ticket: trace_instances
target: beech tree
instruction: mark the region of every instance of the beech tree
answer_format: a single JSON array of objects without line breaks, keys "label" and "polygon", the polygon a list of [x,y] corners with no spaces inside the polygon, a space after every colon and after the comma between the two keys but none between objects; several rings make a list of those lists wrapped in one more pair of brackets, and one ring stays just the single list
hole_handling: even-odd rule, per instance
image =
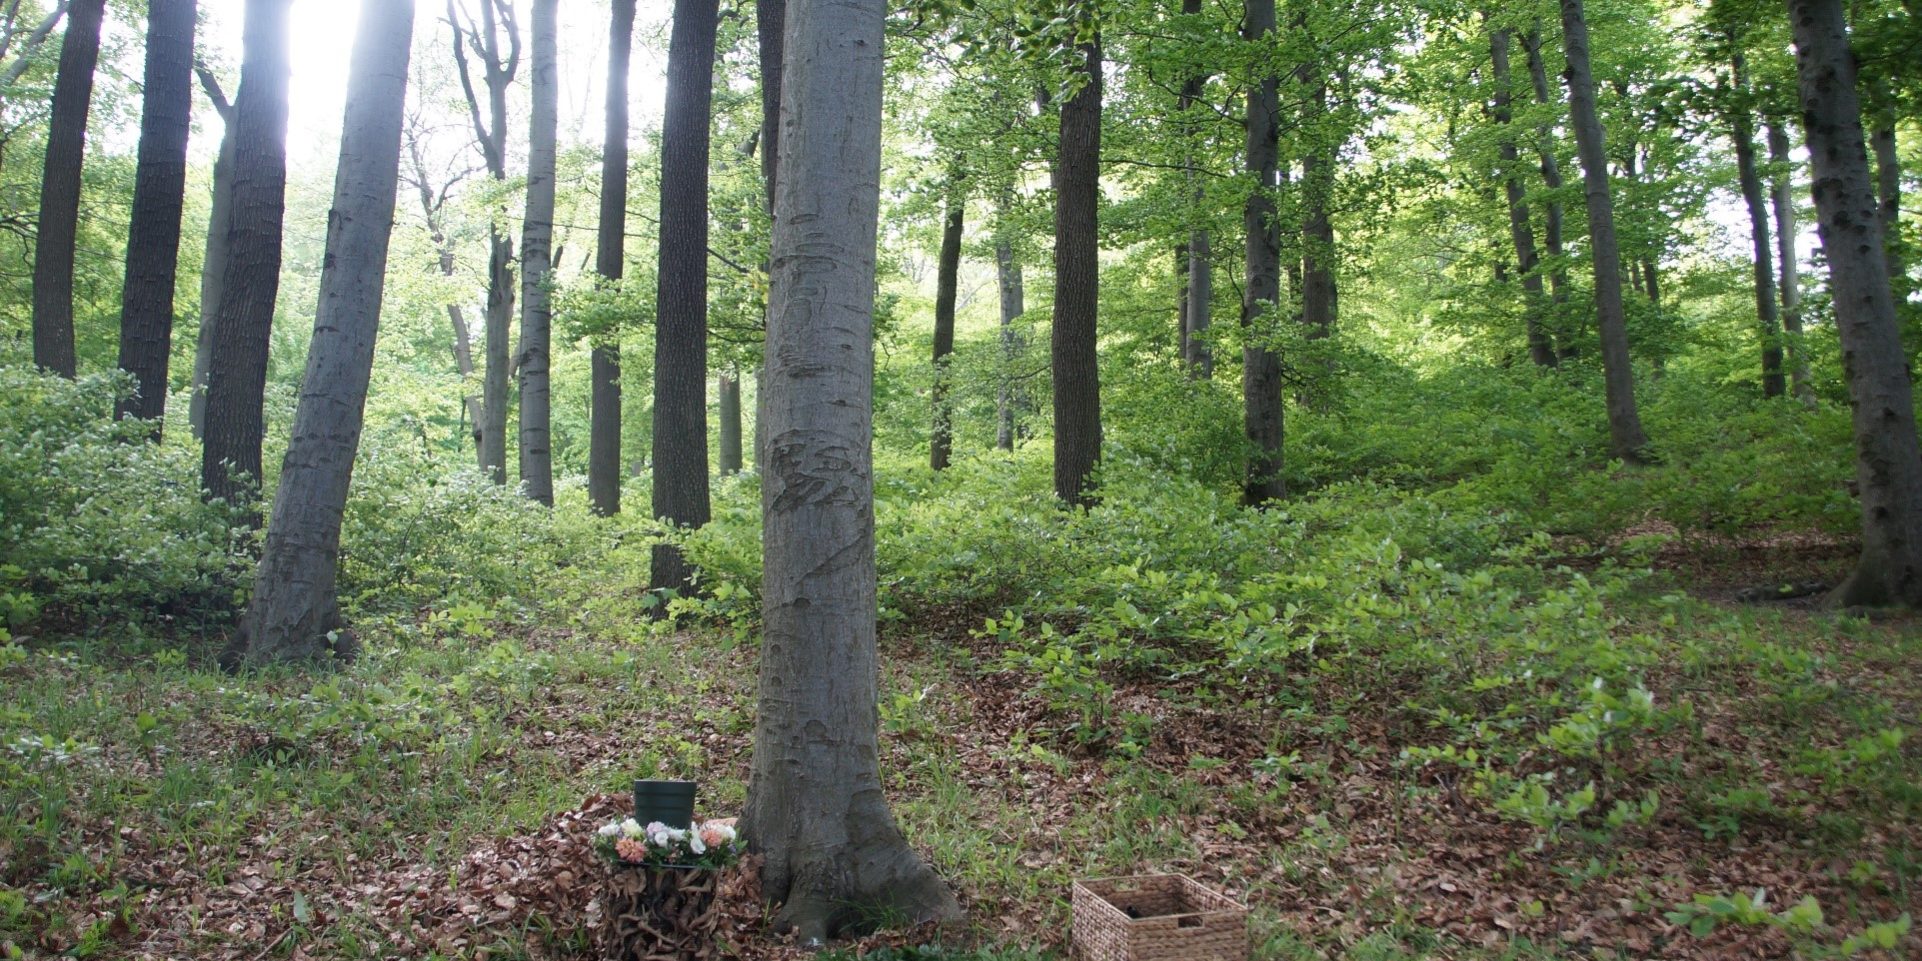
[{"label": "beech tree", "polygon": [[342,630],[336,587],[341,523],[357,452],[380,318],[389,240],[394,222],[403,113],[415,7],[414,0],[364,0],[355,43],[315,322],[298,404],[251,597],[225,663],[256,666],[275,661],[312,661],[330,652],[344,657],[353,654],[351,635]]},{"label": "beech tree", "polygon": [[1870,177],[1855,63],[1841,0],[1788,0],[1787,7],[1795,42],[1800,103],[1810,157],[1818,233],[1829,263],[1830,283],[1853,414],[1857,482],[1862,509],[1862,553],[1854,572],[1827,597],[1837,606],[1889,604],[1922,606],[1922,443],[1918,439],[1911,385],[1891,291],[1876,184]]},{"label": "beech tree", "polygon": [[[1051,339],[1055,428],[1053,482],[1055,497],[1072,506],[1092,503],[1091,479],[1100,457],[1102,434],[1098,354],[1099,245],[1098,224],[1103,70],[1100,36],[1095,31],[1090,38],[1075,45],[1074,90],[1060,110],[1060,146],[1052,174],[1055,191],[1055,290]],[[1092,12],[1077,4],[1074,20],[1093,32]]]},{"label": "beech tree", "polygon": [[133,375],[137,392],[117,405],[117,415],[153,421],[152,437],[158,441],[167,392],[174,314],[174,294],[184,199],[192,94],[193,49],[197,10],[195,0],[149,0],[143,91],[142,123],[122,297],[119,366]]},{"label": "beech tree", "polygon": [[553,501],[550,425],[551,420],[549,375],[552,313],[550,282],[555,191],[558,96],[557,57],[557,0],[532,0],[532,96],[526,200],[521,249],[522,279],[520,350],[516,366],[519,374],[519,476],[526,497],[551,507]]},{"label": "beech tree", "polygon": [[220,285],[220,301],[214,313],[202,463],[202,486],[213,496],[232,500],[256,489],[261,478],[265,388],[272,322],[282,257],[282,229],[285,212],[288,57],[287,14],[291,0],[248,0],[243,40],[244,52],[240,86],[235,98],[234,149],[226,266]]},{"label": "beech tree", "polygon": [[[1258,507],[1284,495],[1282,475],[1283,414],[1281,390],[1281,360],[1272,345],[1281,295],[1280,230],[1273,193],[1278,187],[1278,78],[1271,67],[1260,67],[1247,86],[1245,165],[1252,184],[1244,206],[1245,274],[1241,322],[1247,342],[1243,352],[1244,433],[1251,451],[1243,482],[1243,503]],[[1243,37],[1249,44],[1265,46],[1273,42],[1276,21],[1274,0],[1247,0],[1244,9]]]},{"label": "beech tree", "polygon": [[776,919],[812,943],[888,916],[914,921],[958,917],[959,906],[947,888],[904,840],[888,809],[879,770],[876,637],[877,601],[872,463],[873,338],[885,5],[880,0],[798,1],[787,11],[780,175],[771,257],[771,299],[763,409],[768,422],[762,494],[764,568],[760,698],[744,833],[765,857],[762,891],[780,906]]},{"label": "beech tree", "polygon": [[933,357],[934,375],[932,394],[933,418],[930,447],[931,469],[938,471],[949,467],[952,449],[952,409],[949,402],[951,356],[954,350],[955,318],[959,267],[964,227],[965,196],[962,192],[960,175],[952,175],[949,179],[941,244],[938,256],[937,291],[934,309]]},{"label": "beech tree", "polygon": [[[628,92],[635,0],[613,0],[610,19],[608,69],[596,263],[597,274],[610,283],[618,283],[624,275],[629,120]],[[607,517],[620,511],[621,491],[622,384],[619,332],[615,330],[593,345],[590,364],[590,448],[588,470],[588,497],[595,512]]]},{"label": "beech tree", "polygon": [[1797,229],[1796,205],[1791,190],[1789,140],[1783,123],[1771,118],[1767,124],[1767,141],[1771,166],[1770,201],[1774,219],[1782,322],[1786,335],[1792,388],[1797,398],[1806,403],[1813,403],[1813,387],[1802,321],[1799,270],[1796,239]]},{"label": "beech tree", "polygon": [[[666,108],[663,122],[654,386],[652,508],[655,517],[678,528],[705,526],[710,517],[706,408],[707,340],[708,176],[712,90],[719,0],[675,0],[667,72]],[[675,544],[663,543],[653,547],[649,589],[686,592],[692,589],[694,572]]]},{"label": "beech tree", "polygon": [[214,351],[214,313],[218,309],[228,258],[228,225],[231,215],[236,122],[234,108],[212,71],[196,62],[196,71],[205,94],[222,124],[222,134],[212,173],[211,199],[200,280],[200,319],[190,383],[189,426],[196,439],[204,439],[207,382]]},{"label": "beech tree", "polygon": [[1511,29],[1490,25],[1489,32],[1494,85],[1492,117],[1501,128],[1499,148],[1504,192],[1508,210],[1511,242],[1515,250],[1516,265],[1524,292],[1525,333],[1531,360],[1540,367],[1555,367],[1557,359],[1545,315],[1548,307],[1533,229],[1532,215],[1520,173],[1520,152],[1516,136],[1512,131],[1513,119],[1510,57]]},{"label": "beech tree", "polygon": [[[479,13],[468,15],[464,0],[447,0],[447,18],[452,34],[454,58],[477,142],[490,175],[499,185],[507,182],[507,94],[518,72],[521,56],[521,41],[512,0],[475,0]],[[509,375],[509,345],[514,307],[513,241],[504,230],[502,211],[490,222],[488,282],[483,339],[482,419],[479,461],[495,483],[506,483],[506,417]],[[480,84],[477,88],[469,56],[478,64]]]},{"label": "beech tree", "polygon": [[0,61],[0,102],[4,102],[6,91],[24,75],[45,43],[67,13],[70,0],[56,0],[55,6],[30,28],[23,29],[24,23],[17,19],[20,12],[17,4],[9,6],[5,20],[5,29],[0,31],[0,58],[10,58]]},{"label": "beech tree", "polygon": [[70,378],[76,375],[73,318],[74,261],[88,113],[90,109],[105,0],[73,0],[63,37],[43,165],[38,223],[34,249],[32,335],[35,365]]},{"label": "beech tree", "polygon": [[1762,342],[1761,367],[1763,393],[1765,397],[1779,397],[1785,393],[1780,305],[1775,285],[1774,252],[1770,236],[1770,214],[1764,192],[1755,139],[1754,107],[1746,64],[1739,37],[1731,31],[1728,37],[1731,93],[1729,123],[1737,160],[1739,185],[1749,216],[1753,254],[1752,273],[1758,326]]},{"label": "beech tree", "polygon": [[1648,442],[1640,421],[1635,396],[1622,293],[1620,253],[1615,232],[1606,145],[1596,103],[1583,0],[1561,0],[1571,123],[1575,132],[1583,173],[1595,286],[1596,324],[1601,344],[1608,423],[1613,454],[1624,461],[1641,462]]}]

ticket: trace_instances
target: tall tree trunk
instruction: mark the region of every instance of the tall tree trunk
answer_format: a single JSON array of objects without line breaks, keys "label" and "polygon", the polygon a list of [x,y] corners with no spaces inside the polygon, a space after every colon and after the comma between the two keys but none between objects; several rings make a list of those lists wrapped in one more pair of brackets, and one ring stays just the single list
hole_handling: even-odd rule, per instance
[{"label": "tall tree trunk", "polygon": [[1017,432],[1016,411],[1024,405],[1014,379],[1016,361],[1024,352],[1025,345],[1015,324],[1025,311],[1022,268],[1015,256],[1011,237],[1013,230],[1011,223],[1012,191],[1010,187],[1002,193],[997,209],[995,253],[996,258],[1003,371],[997,390],[997,423],[996,444],[999,449],[1012,451]]},{"label": "tall tree trunk", "polygon": [[1767,124],[1767,140],[1772,170],[1770,181],[1777,249],[1782,322],[1786,331],[1792,389],[1796,397],[1805,403],[1812,403],[1814,399],[1801,315],[1796,213],[1792,192],[1790,141],[1781,123],[1771,119]]},{"label": "tall tree trunk", "polygon": [[1102,440],[1098,360],[1099,233],[1098,214],[1103,71],[1099,36],[1077,48],[1082,62],[1076,67],[1084,82],[1062,108],[1060,118],[1060,152],[1052,173],[1056,193],[1054,262],[1056,285],[1051,338],[1055,427],[1053,476],[1055,496],[1065,503],[1078,506],[1093,503],[1092,476],[1099,460]]},{"label": "tall tree trunk", "polygon": [[[439,271],[444,278],[455,278],[456,260],[453,244],[446,234],[441,212],[446,197],[447,187],[437,193],[427,160],[415,131],[411,126],[404,129],[403,143],[411,169],[409,180],[415,188],[429,236],[436,252]],[[452,350],[457,372],[465,385],[474,372],[471,329],[461,304],[450,302],[445,306],[453,336]],[[463,386],[462,407],[463,424],[468,428],[477,456],[480,449],[482,411],[479,398]],[[486,465],[479,462],[478,467],[484,471]]]},{"label": "tall tree trunk", "polygon": [[[628,93],[635,0],[613,0],[610,27],[608,78],[597,253],[597,273],[610,282],[619,282],[624,274],[624,244],[628,182]],[[590,434],[588,493],[593,510],[604,517],[619,513],[621,489],[622,386],[620,380],[620,330],[607,331],[604,341],[593,346],[591,363]]]},{"label": "tall tree trunk", "polygon": [[204,90],[222,122],[223,131],[212,175],[212,194],[200,283],[200,322],[196,337],[195,361],[190,383],[189,424],[196,441],[204,438],[206,387],[213,354],[214,314],[218,307],[229,257],[227,228],[231,217],[235,130],[234,111],[211,72],[196,66]]},{"label": "tall tree trunk", "polygon": [[519,374],[519,475],[525,496],[547,506],[553,504],[553,488],[550,429],[551,281],[550,277],[556,186],[556,145],[558,114],[557,41],[557,0],[532,0],[531,111],[526,206],[522,234],[522,300],[520,352],[516,366]]},{"label": "tall tree trunk", "polygon": [[150,0],[144,75],[141,137],[123,286],[119,366],[133,375],[137,393],[117,406],[117,415],[152,421],[152,438],[159,440],[167,393],[174,313],[174,295],[181,230],[192,97],[193,50],[196,19],[196,0]]},{"label": "tall tree trunk", "polygon": [[[1280,356],[1270,347],[1279,315],[1281,267],[1280,233],[1273,193],[1278,186],[1278,78],[1270,72],[1249,85],[1246,122],[1246,164],[1253,186],[1244,207],[1245,257],[1245,283],[1241,322],[1248,340],[1243,359],[1244,430],[1250,452],[1243,487],[1244,504],[1261,506],[1283,497],[1283,419]],[[1272,42],[1275,29],[1274,0],[1246,0],[1243,31],[1245,40],[1264,48]]]},{"label": "tall tree trunk", "polygon": [[76,374],[73,295],[75,251],[87,122],[97,61],[105,0],[74,0],[61,48],[44,159],[32,286],[33,303],[32,328],[34,359],[38,367],[72,379]]},{"label": "tall tree trunk", "polygon": [[[1206,227],[1195,225],[1183,247],[1186,259],[1181,272],[1185,283],[1182,317],[1182,358],[1192,378],[1207,381],[1212,376],[1213,356],[1206,334],[1212,323],[1212,279],[1211,238]],[[1199,162],[1194,125],[1185,123],[1184,161],[1191,168],[1184,173],[1198,213],[1205,209],[1203,189],[1193,167]],[[1185,117],[1199,102],[1208,78],[1197,72],[1185,78],[1178,99],[1178,111]],[[1203,10],[1201,0],[1182,0],[1181,12],[1184,16],[1199,17]]]},{"label": "tall tree trunk", "polygon": [[415,0],[364,0],[354,51],[314,330],[295,419],[250,600],[228,660],[257,667],[268,662],[318,660],[331,652],[352,655],[351,639],[342,643],[341,623],[336,587],[340,530],[362,426],[380,316],[388,247],[394,219],[402,124]]},{"label": "tall tree trunk", "polygon": [[291,0],[247,0],[241,84],[235,101],[235,147],[231,213],[228,230],[228,262],[214,319],[214,350],[210,363],[201,484],[212,496],[231,500],[256,491],[261,480],[265,388],[272,324],[282,257],[289,80],[287,15]]},{"label": "tall tree trunk", "polygon": [[[520,38],[512,0],[478,0],[479,18],[466,16],[462,0],[447,0],[447,21],[452,32],[452,50],[477,141],[490,176],[499,184],[507,182],[507,95],[520,65]],[[503,232],[504,211],[496,210],[489,231],[488,291],[483,324],[483,373],[479,460],[495,484],[505,484],[507,453],[506,428],[511,335],[515,301],[512,240]],[[476,86],[469,62],[469,52],[480,62],[481,86]]]},{"label": "tall tree trunk", "polygon": [[[708,189],[709,131],[718,0],[675,0],[668,61],[666,107],[663,128],[653,427],[653,516],[677,528],[699,528],[711,519],[706,428]],[[694,571],[674,544],[662,543],[653,548],[650,588],[656,590],[692,591]]]},{"label": "tall tree trunk", "polygon": [[952,449],[952,412],[949,399],[951,355],[954,349],[955,329],[955,309],[958,285],[958,275],[964,224],[965,198],[957,175],[950,180],[946,214],[939,256],[933,342],[933,419],[930,461],[932,470],[944,470],[949,466]]},{"label": "tall tree trunk", "polygon": [[769,420],[767,468],[762,487],[764,556],[761,691],[744,831],[764,856],[763,895],[782,905],[776,919],[808,943],[887,917],[915,921],[958,917],[960,909],[949,890],[903,839],[887,807],[878,765],[876,615],[872,470],[872,312],[880,147],[884,4],[878,0],[849,0],[838,4],[798,3],[789,18],[783,116],[785,139],[773,239],[765,411]]},{"label": "tall tree trunk", "polygon": [[1800,100],[1811,162],[1819,235],[1830,265],[1831,285],[1853,413],[1857,478],[1862,509],[1863,551],[1854,573],[1827,598],[1832,605],[1922,604],[1922,444],[1918,440],[1912,392],[1887,270],[1876,186],[1870,178],[1855,65],[1841,0],[1789,0],[1787,7],[1796,45]]},{"label": "tall tree trunk", "polygon": [[1184,365],[1189,354],[1190,322],[1189,317],[1189,282],[1190,256],[1188,243],[1184,241],[1175,245],[1173,252],[1178,289],[1177,306],[1177,356]]},{"label": "tall tree trunk", "polygon": [[1593,76],[1590,68],[1588,36],[1582,0],[1561,0],[1571,117],[1583,171],[1594,268],[1598,334],[1600,338],[1612,452],[1623,461],[1641,462],[1648,442],[1640,422],[1635,397],[1622,294],[1620,257],[1613,219],[1613,209],[1603,130],[1597,112]]},{"label": "tall tree trunk", "polygon": [[[787,0],[758,0],[755,4],[762,107],[761,143],[761,160],[767,209],[772,220],[778,175],[780,146],[780,112],[783,64],[783,51]],[[763,471],[765,464],[764,392],[761,388],[764,372],[757,368],[755,375],[757,384],[756,397],[757,404],[752,431],[752,455],[756,472]]]},{"label": "tall tree trunk", "polygon": [[717,471],[723,477],[740,473],[743,466],[742,402],[739,378],[731,373],[720,375],[717,380],[718,460]]},{"label": "tall tree trunk", "polygon": [[[1569,286],[1564,258],[1563,229],[1563,209],[1559,194],[1565,183],[1560,170],[1553,124],[1545,119],[1537,124],[1536,147],[1544,186],[1549,195],[1544,199],[1543,243],[1546,254],[1553,262],[1548,275],[1551,304],[1559,308],[1568,301]],[[1536,103],[1559,110],[1559,103],[1549,82],[1543,57],[1540,25],[1538,20],[1523,38]],[[1558,346],[1559,357],[1572,357],[1575,351],[1572,332],[1551,330],[1551,334],[1564,339]]]},{"label": "tall tree trunk", "polygon": [[1544,319],[1545,293],[1533,231],[1531,212],[1525,198],[1526,192],[1520,178],[1518,145],[1510,127],[1513,121],[1509,53],[1511,33],[1507,28],[1490,28],[1490,44],[1495,86],[1493,115],[1501,130],[1499,153],[1503,167],[1503,179],[1508,211],[1511,240],[1515,250],[1523,290],[1526,340],[1532,361],[1543,368],[1557,365],[1553,344]]},{"label": "tall tree trunk", "polygon": [[[1337,252],[1331,214],[1339,146],[1335,143],[1317,143],[1302,157],[1302,192],[1303,214],[1301,223],[1302,265],[1301,312],[1310,339],[1323,339],[1332,336],[1338,312],[1338,292],[1335,275]],[[1316,78],[1307,102],[1315,122],[1327,123],[1327,90],[1326,79]]]},{"label": "tall tree trunk", "polygon": [[1753,256],[1753,281],[1759,330],[1762,342],[1762,384],[1764,398],[1780,397],[1785,393],[1781,321],[1774,277],[1773,251],[1770,238],[1769,215],[1758,164],[1745,60],[1735,37],[1731,37],[1731,68],[1736,101],[1730,111],[1740,186],[1750,219]]}]

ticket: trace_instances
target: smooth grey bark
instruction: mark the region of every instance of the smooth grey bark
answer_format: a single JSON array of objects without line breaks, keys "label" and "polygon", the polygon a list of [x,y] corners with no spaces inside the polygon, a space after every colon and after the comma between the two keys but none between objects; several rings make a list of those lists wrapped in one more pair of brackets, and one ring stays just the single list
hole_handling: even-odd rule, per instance
[{"label": "smooth grey bark", "polygon": [[1870,178],[1855,64],[1841,0],[1787,0],[1796,49],[1799,94],[1811,162],[1818,233],[1829,262],[1831,290],[1851,400],[1858,488],[1862,509],[1862,553],[1854,572],[1825,599],[1837,606],[1891,604],[1922,607],[1922,444],[1918,440],[1912,390],[1890,287],[1876,185]]},{"label": "smooth grey bark", "polygon": [[[1750,220],[1753,258],[1752,272],[1758,327],[1762,343],[1761,362],[1763,396],[1770,399],[1786,393],[1781,317],[1775,284],[1774,251],[1770,236],[1770,216],[1759,167],[1745,58],[1735,37],[1731,37],[1731,79],[1736,100],[1730,111],[1731,135],[1736,152],[1739,184]],[[1652,273],[1648,282],[1655,283]]]},{"label": "smooth grey bark", "polygon": [[955,918],[961,912],[951,892],[906,843],[889,811],[879,771],[872,442],[872,334],[880,149],[884,3],[878,0],[796,4],[788,15],[782,116],[782,160],[774,230],[766,377],[767,467],[762,486],[764,563],[760,698],[744,833],[765,857],[762,894],[780,905],[776,921],[810,943],[890,917],[911,921]]},{"label": "smooth grey bark", "polygon": [[1782,323],[1786,333],[1792,391],[1805,405],[1814,401],[1812,382],[1802,321],[1798,255],[1796,242],[1797,218],[1792,190],[1790,143],[1783,124],[1771,118],[1765,127],[1771,165],[1770,189],[1777,250]]},{"label": "smooth grey bark", "polygon": [[[477,141],[491,177],[500,185],[507,181],[506,156],[508,123],[507,94],[518,72],[521,58],[521,42],[512,0],[478,0],[479,18],[466,16],[456,0],[447,0],[447,21],[451,28],[454,58]],[[503,231],[504,211],[497,210],[489,231],[488,289],[483,325],[482,421],[479,460],[494,483],[505,484],[507,452],[506,433],[511,331],[515,306],[513,242]],[[477,87],[470,67],[469,52],[479,64],[481,85]],[[486,101],[484,114],[481,93],[484,87]]]},{"label": "smooth grey bark", "polygon": [[[699,528],[711,517],[706,415],[707,347],[708,178],[712,89],[719,0],[675,0],[667,73],[666,105],[663,123],[652,449],[653,453],[652,516],[675,528]],[[689,593],[694,589],[694,569],[673,543],[660,543],[651,552],[650,590]]]},{"label": "smooth grey bark", "polygon": [[932,410],[933,416],[930,449],[930,466],[936,472],[949,467],[952,451],[952,412],[949,398],[951,356],[954,350],[956,301],[958,289],[958,275],[964,226],[965,200],[957,176],[951,178],[937,271],[937,291],[934,308]]},{"label": "smooth grey bark", "polygon": [[1193,378],[1206,381],[1212,377],[1213,355],[1207,336],[1212,323],[1213,276],[1210,231],[1198,228],[1190,233],[1187,248],[1187,267],[1186,274],[1184,359]]},{"label": "smooth grey bark", "polygon": [[[613,0],[610,23],[608,77],[605,105],[605,127],[596,261],[598,275],[613,284],[624,276],[629,121],[628,96],[635,0]],[[621,489],[622,383],[619,328],[605,333],[591,351],[590,444],[587,493],[594,512],[610,517],[620,511]]]},{"label": "smooth grey bark", "polygon": [[96,68],[105,0],[74,0],[62,42],[45,150],[35,245],[32,287],[32,340],[35,365],[68,378],[76,377],[73,304],[74,264],[87,125]]},{"label": "smooth grey bark", "polygon": [[23,76],[32,64],[36,55],[68,10],[69,0],[57,0],[54,8],[23,38],[17,50],[9,42],[0,49],[0,57],[12,53],[14,57],[0,68],[0,94],[2,94]]},{"label": "smooth grey bark", "polygon": [[214,320],[203,443],[202,486],[212,496],[232,501],[257,489],[261,479],[265,389],[272,325],[282,258],[282,234],[285,206],[289,74],[287,16],[291,0],[247,0],[241,80],[235,103],[235,146],[227,263]]},{"label": "smooth grey bark", "polygon": [[1627,462],[1642,462],[1648,442],[1640,421],[1635,396],[1622,293],[1620,254],[1615,229],[1604,133],[1597,110],[1583,0],[1560,0],[1571,112],[1583,174],[1595,279],[1596,321],[1601,347],[1611,448],[1615,456]]},{"label": "smooth grey bark", "polygon": [[1056,196],[1055,223],[1055,291],[1051,343],[1055,429],[1053,476],[1055,496],[1068,505],[1087,505],[1093,502],[1092,479],[1100,457],[1102,438],[1097,340],[1099,283],[1098,214],[1103,73],[1101,46],[1098,33],[1093,41],[1077,46],[1081,85],[1061,108],[1058,156],[1052,173]]},{"label": "smooth grey bark", "polygon": [[742,469],[743,448],[742,443],[742,402],[739,379],[734,374],[723,374],[717,378],[718,462],[717,469],[720,476],[730,476],[739,473]]},{"label": "smooth grey bark", "polygon": [[[1301,247],[1302,281],[1300,291],[1301,318],[1310,339],[1323,339],[1332,336],[1338,312],[1338,290],[1335,275],[1337,248],[1331,213],[1339,145],[1332,142],[1314,143],[1302,158],[1301,202],[1302,206]],[[1327,124],[1327,78],[1313,75],[1312,68],[1304,64],[1299,73],[1305,83],[1312,76],[1313,89],[1306,98],[1310,127]],[[1317,131],[1317,140],[1326,139],[1326,134]]]},{"label": "smooth grey bark", "polygon": [[1025,351],[1025,344],[1016,323],[1025,312],[1022,266],[1015,256],[1012,239],[1015,229],[1011,223],[1012,191],[1010,187],[1002,193],[997,209],[995,248],[999,310],[1000,345],[1002,350],[1003,372],[997,388],[997,421],[996,444],[999,449],[1012,451],[1017,433],[1017,410],[1024,405],[1014,378],[1016,361]]},{"label": "smooth grey bark", "polygon": [[[1248,444],[1248,457],[1243,484],[1243,502],[1250,506],[1262,506],[1284,496],[1281,358],[1270,345],[1277,319],[1281,294],[1280,230],[1273,193],[1278,186],[1278,77],[1269,72],[1248,86],[1246,120],[1245,163],[1253,184],[1243,210],[1245,278],[1241,322],[1248,340],[1243,353],[1244,434]],[[1246,0],[1242,35],[1247,40],[1264,46],[1272,42],[1276,23],[1274,0]]]},{"label": "smooth grey bark", "polygon": [[1173,252],[1178,290],[1177,343],[1177,357],[1185,366],[1189,353],[1189,270],[1190,266],[1189,245],[1184,241],[1175,246]]},{"label": "smooth grey bark", "polygon": [[294,420],[251,597],[227,660],[230,665],[260,666],[272,662],[303,662],[353,654],[351,635],[342,630],[336,587],[341,524],[360,436],[379,323],[389,242],[394,222],[402,124],[415,0],[364,0],[356,38],[313,335]]},{"label": "smooth grey bark", "polygon": [[1516,253],[1516,265],[1524,295],[1525,334],[1531,360],[1539,367],[1555,367],[1557,359],[1545,319],[1547,301],[1533,230],[1532,215],[1520,175],[1520,151],[1511,127],[1513,120],[1510,59],[1511,30],[1505,28],[1491,28],[1489,32],[1494,83],[1493,116],[1502,131],[1498,149],[1502,165],[1504,190],[1507,203],[1511,241]]},{"label": "smooth grey bark", "polygon": [[[1563,209],[1559,194],[1565,184],[1560,169],[1553,123],[1545,118],[1537,123],[1536,148],[1546,195],[1543,205],[1543,248],[1552,263],[1548,274],[1550,302],[1558,309],[1568,301],[1569,291],[1563,240]],[[1522,38],[1537,104],[1559,112],[1560,104],[1549,82],[1543,56],[1540,24],[1538,20]],[[1555,329],[1551,323],[1551,334],[1563,337],[1563,342],[1557,345],[1559,357],[1570,357],[1575,353],[1573,332]]]},{"label": "smooth grey bark", "polygon": [[168,376],[174,317],[174,297],[185,190],[187,150],[191,121],[194,34],[196,22],[196,0],[149,0],[143,87],[142,117],[133,207],[128,233],[120,331],[119,367],[133,374],[137,393],[117,404],[116,415],[152,422],[151,438],[159,441],[169,384]]},{"label": "smooth grey bark", "polygon": [[528,169],[521,245],[522,279],[520,349],[516,365],[519,377],[519,478],[527,498],[552,507],[553,493],[550,426],[551,276],[552,240],[556,190],[556,144],[558,119],[557,0],[532,0],[531,101]]}]

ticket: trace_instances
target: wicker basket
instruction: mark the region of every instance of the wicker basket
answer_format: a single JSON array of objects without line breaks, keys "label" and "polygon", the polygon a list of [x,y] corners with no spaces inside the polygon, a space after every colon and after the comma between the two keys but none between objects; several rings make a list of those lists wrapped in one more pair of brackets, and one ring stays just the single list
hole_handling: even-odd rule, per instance
[{"label": "wicker basket", "polygon": [[1185,875],[1148,875],[1079,881],[1073,885],[1073,942],[1080,961],[1246,961],[1249,951],[1245,907],[1230,898],[1205,887]]}]

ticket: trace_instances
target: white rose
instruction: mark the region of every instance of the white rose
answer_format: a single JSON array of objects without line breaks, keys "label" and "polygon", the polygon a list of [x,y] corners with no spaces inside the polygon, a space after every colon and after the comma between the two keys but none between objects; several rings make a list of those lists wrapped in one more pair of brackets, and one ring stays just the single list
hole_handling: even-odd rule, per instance
[{"label": "white rose", "polygon": [[601,826],[598,830],[599,837],[610,838],[622,833],[622,825],[618,822],[610,822]]},{"label": "white rose", "polygon": [[688,843],[692,852],[696,855],[700,855],[706,852],[706,847],[698,833],[690,834]]},{"label": "white rose", "polygon": [[640,838],[644,832],[640,824],[634,818],[628,818],[620,823],[620,830],[622,834],[629,838]]}]

